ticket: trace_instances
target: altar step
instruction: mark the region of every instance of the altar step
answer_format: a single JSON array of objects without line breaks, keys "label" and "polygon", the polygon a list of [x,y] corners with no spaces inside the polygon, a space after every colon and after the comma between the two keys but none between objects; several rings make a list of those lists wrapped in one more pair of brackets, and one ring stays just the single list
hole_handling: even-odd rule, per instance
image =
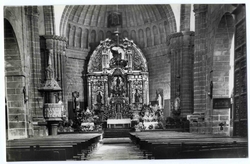
[{"label": "altar step", "polygon": [[123,138],[131,136],[129,135],[130,129],[126,128],[120,129],[108,129],[108,128],[104,130],[104,133],[103,138]]}]

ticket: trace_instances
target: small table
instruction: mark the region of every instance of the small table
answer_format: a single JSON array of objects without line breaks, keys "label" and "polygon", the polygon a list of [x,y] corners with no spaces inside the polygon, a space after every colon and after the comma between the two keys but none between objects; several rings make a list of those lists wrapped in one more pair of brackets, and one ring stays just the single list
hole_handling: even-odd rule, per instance
[{"label": "small table", "polygon": [[130,127],[131,123],[131,119],[108,119],[107,122],[107,127],[110,128],[121,128]]}]

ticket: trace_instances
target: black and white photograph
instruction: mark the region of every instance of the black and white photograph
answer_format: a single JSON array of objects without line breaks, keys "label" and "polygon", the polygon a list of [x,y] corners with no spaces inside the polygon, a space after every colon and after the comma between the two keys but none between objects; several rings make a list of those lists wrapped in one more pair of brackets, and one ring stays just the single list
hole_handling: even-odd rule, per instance
[{"label": "black and white photograph", "polygon": [[249,112],[248,107],[248,80],[247,53],[248,16],[249,5],[245,2],[223,2],[219,3],[187,1],[155,1],[140,1],[132,3],[120,1],[106,3],[102,2],[80,1],[55,4],[51,0],[50,4],[4,3],[2,7],[2,25],[1,44],[2,68],[1,93],[2,104],[1,135],[4,163],[39,162],[58,162],[75,163],[80,161],[88,163],[90,161],[101,163],[114,162],[138,163],[154,161],[152,163],[177,161],[184,163],[205,163],[196,161],[215,160],[219,163],[227,163],[222,159],[244,163],[249,162],[248,123]]}]

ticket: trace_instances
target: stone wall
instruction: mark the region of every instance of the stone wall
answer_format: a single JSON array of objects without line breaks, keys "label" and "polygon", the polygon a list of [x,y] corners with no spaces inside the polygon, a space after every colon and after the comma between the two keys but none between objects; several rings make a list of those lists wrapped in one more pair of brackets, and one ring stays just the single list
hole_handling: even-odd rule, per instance
[{"label": "stone wall", "polygon": [[[5,94],[7,118],[7,139],[26,138],[31,133],[29,121],[30,119],[29,114],[29,110],[27,110],[28,104],[26,100],[28,100],[28,87],[27,83],[28,79],[26,72],[25,74],[25,69],[24,65],[26,62],[24,56],[26,52],[24,48],[25,43],[27,43],[23,37],[23,30],[26,31],[26,27],[20,28],[24,20],[22,18],[23,15],[18,13],[22,13],[24,11],[22,7],[17,8],[5,7],[4,10],[5,19],[4,20],[4,34],[5,52],[4,56],[5,60]],[[26,94],[24,97],[24,90]]]},{"label": "stone wall", "polygon": [[[53,7],[44,8],[47,14],[44,13],[42,6],[32,6],[14,7],[6,6],[4,9],[5,42],[5,62],[6,92],[5,96],[7,104],[6,108],[8,123],[8,139],[13,139],[47,135],[46,123],[43,116],[43,95],[38,90],[43,80],[43,73],[44,69],[42,65],[44,62],[41,57],[40,40],[40,35],[45,35],[45,30],[48,32],[53,33],[53,29],[48,28],[50,22],[53,22]],[[45,28],[45,23],[47,28]]]},{"label": "stone wall", "polygon": [[87,84],[85,80],[85,71],[86,57],[88,54],[89,49],[79,51],[70,49],[66,49],[66,57],[64,61],[64,76],[63,87],[64,93],[64,101],[66,109],[67,112],[68,110],[68,102],[73,100],[72,99],[72,92],[76,91],[80,93],[79,97],[79,101],[86,105],[80,107],[82,108],[86,108],[87,103],[86,98],[87,100],[86,94]]},{"label": "stone wall", "polygon": [[[233,36],[235,32],[234,26],[235,22],[232,13],[236,8],[237,5],[223,4],[225,5],[194,5],[195,17],[195,26],[196,30],[195,41],[194,79],[194,113],[205,113],[205,120],[200,122],[191,124],[190,132],[193,132],[218,134],[223,135],[230,135],[230,124],[230,109],[221,110],[213,109],[213,100],[216,98],[231,98],[232,88],[229,87],[230,71],[230,62],[229,64],[230,58],[234,57],[233,51],[231,49],[234,41]],[[221,123],[225,123],[222,130],[219,125]]]},{"label": "stone wall", "polygon": [[149,101],[156,101],[157,95],[156,93],[160,91],[160,92],[163,91],[163,98],[164,102],[163,106],[164,107],[164,111],[163,111],[166,117],[168,117],[170,113],[170,105],[169,103],[165,103],[166,100],[167,102],[170,98],[170,57],[168,53],[167,54],[168,48],[169,47],[165,44],[160,44],[160,45],[142,49],[142,51],[144,54],[147,60],[148,67],[149,73]]}]

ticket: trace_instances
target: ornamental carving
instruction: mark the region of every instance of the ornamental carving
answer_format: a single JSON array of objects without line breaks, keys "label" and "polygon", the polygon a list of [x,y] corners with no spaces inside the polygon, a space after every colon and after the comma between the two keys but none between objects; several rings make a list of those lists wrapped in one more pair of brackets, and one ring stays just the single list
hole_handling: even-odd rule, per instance
[{"label": "ornamental carving", "polygon": [[100,44],[93,53],[90,58],[90,60],[88,64],[88,71],[89,73],[100,72],[106,73],[108,72],[112,72],[113,69],[119,68],[123,69],[127,71],[130,69],[135,70],[139,70],[145,72],[147,72],[148,67],[147,69],[146,59],[139,48],[135,45],[133,41],[126,38],[119,41],[122,41],[120,42],[116,42],[108,38],[103,41],[100,42]]},{"label": "ornamental carving", "polygon": [[146,71],[146,69],[143,63],[143,61],[141,57],[138,53],[134,53],[132,60],[133,58],[133,70],[137,70]]},{"label": "ornamental carving", "polygon": [[98,52],[95,56],[91,57],[91,69],[88,71],[93,72],[97,72],[102,71],[102,57],[100,52],[98,50]]},{"label": "ornamental carving", "polygon": [[145,103],[149,103],[147,98],[149,92],[148,85],[148,75],[147,68],[146,59],[139,48],[135,45],[133,41],[126,38],[124,39],[119,39],[119,32],[115,32],[117,39],[113,40],[108,38],[100,42],[100,44],[93,53],[90,58],[88,65],[88,107],[92,110],[101,113],[105,119],[124,119],[131,118],[134,110],[130,107],[134,106],[138,107],[143,105]]},{"label": "ornamental carving", "polygon": [[61,104],[51,103],[48,103],[44,104],[44,115],[45,119],[57,118],[61,118],[62,116],[62,106]]}]

